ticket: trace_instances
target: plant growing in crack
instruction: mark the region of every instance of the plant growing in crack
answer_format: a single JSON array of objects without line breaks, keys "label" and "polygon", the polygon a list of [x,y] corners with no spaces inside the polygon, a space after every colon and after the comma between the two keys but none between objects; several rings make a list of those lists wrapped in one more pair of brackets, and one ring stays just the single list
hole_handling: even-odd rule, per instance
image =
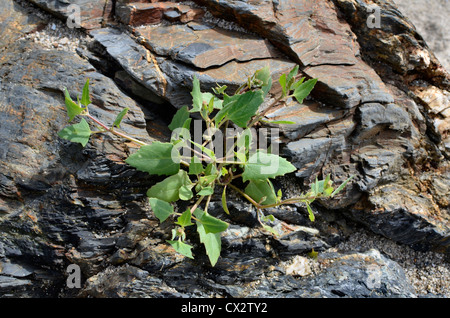
[{"label": "plant growing in crack", "polygon": [[[220,194],[224,212],[230,214],[227,205],[227,191],[233,190],[247,200],[256,208],[258,220],[262,227],[272,235],[278,234],[270,224],[274,221],[273,215],[265,215],[264,209],[289,204],[302,203],[306,205],[310,220],[314,222],[314,214],[310,206],[312,202],[319,198],[332,198],[344,188],[351,178],[335,188],[329,174],[322,180],[316,179],[309,191],[296,197],[284,198],[281,190],[275,191],[271,180],[295,171],[294,166],[270,147],[261,147],[262,142],[256,139],[255,127],[257,123],[262,122],[273,124],[292,124],[292,122],[267,120],[265,116],[270,109],[289,98],[295,98],[300,104],[310,94],[316,83],[316,79],[296,79],[298,72],[298,65],[287,74],[283,74],[279,79],[282,91],[263,111],[259,111],[272,85],[272,79],[268,67],[259,70],[231,96],[226,93],[227,86],[217,86],[211,92],[201,92],[199,80],[194,76],[192,94],[192,107],[184,106],[177,111],[168,127],[173,131],[170,142],[155,142],[147,144],[119,131],[122,119],[127,115],[128,107],[121,111],[111,126],[100,121],[89,113],[88,106],[91,102],[89,94],[89,79],[84,86],[81,100],[73,101],[65,88],[65,103],[70,123],[76,116],[82,116],[80,122],[62,129],[58,134],[61,138],[86,146],[91,135],[101,133],[110,133],[138,144],[140,148],[125,160],[127,164],[150,175],[167,176],[163,181],[157,183],[147,191],[148,200],[154,214],[161,223],[170,218],[175,221],[171,239],[167,241],[177,252],[189,258],[193,258],[192,249],[185,231],[187,227],[195,226],[201,242],[204,246],[212,267],[216,264],[221,252],[221,234],[228,229],[228,223],[208,213],[208,207],[214,194]],[[186,201],[190,206],[183,211],[178,211],[176,201]],[[90,120],[97,126],[97,130],[92,131],[86,119]],[[194,138],[190,135],[194,119]]]}]

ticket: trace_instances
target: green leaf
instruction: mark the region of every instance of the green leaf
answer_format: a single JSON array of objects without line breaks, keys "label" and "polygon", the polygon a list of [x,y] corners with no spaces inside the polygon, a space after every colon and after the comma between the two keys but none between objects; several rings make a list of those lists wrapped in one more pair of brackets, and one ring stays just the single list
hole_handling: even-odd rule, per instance
[{"label": "green leaf", "polygon": [[83,108],[72,100],[68,91],[66,87],[64,90],[65,98],[65,102],[67,113],[69,117],[69,122],[73,120],[75,117],[83,112]]},{"label": "green leaf", "polygon": [[257,202],[263,205],[275,204],[277,202],[277,198],[275,194],[273,186],[269,179],[264,180],[251,180],[245,189],[244,192]]},{"label": "green leaf", "polygon": [[200,159],[194,155],[191,159],[191,161],[189,167],[189,174],[193,175],[197,175],[203,172],[204,169]]},{"label": "green leaf", "polygon": [[204,227],[201,223],[197,222],[197,231],[199,235],[200,241],[205,247],[205,249],[211,264],[214,267],[217,262],[221,252],[221,237],[220,233],[206,233]]},{"label": "green leaf", "polygon": [[169,126],[168,127],[171,131],[175,130],[177,128],[182,128],[186,121],[190,116],[189,111],[187,106],[183,106],[185,107],[180,108],[175,114]]},{"label": "green leaf", "polygon": [[206,188],[202,188],[197,194],[201,196],[206,196],[210,195],[214,193],[214,189],[211,187],[204,187]]},{"label": "green leaf", "polygon": [[130,108],[126,107],[118,114],[113,124],[113,126],[120,128],[120,125],[124,117],[127,113],[130,110],[128,109]]},{"label": "green leaf", "polygon": [[279,234],[274,228],[265,224],[262,224],[263,228],[270,233],[276,236],[280,235]]},{"label": "green leaf", "polygon": [[125,161],[128,164],[140,171],[146,172],[152,175],[172,175],[177,173],[180,169],[180,163],[179,153],[176,151],[172,151],[174,147],[171,143],[152,142],[152,144],[143,146],[135,153],[129,156]]},{"label": "green leaf", "polygon": [[193,99],[193,106],[190,112],[200,112],[202,108],[203,101],[203,97],[200,88],[200,83],[196,76],[194,74],[193,83],[193,88],[191,94],[191,95]]},{"label": "green leaf", "polygon": [[265,123],[272,124],[296,124],[296,122],[288,121],[270,121],[262,120],[260,121]]},{"label": "green leaf", "polygon": [[255,115],[258,110],[260,105],[264,102],[264,93],[261,89],[257,91],[250,91],[243,94],[239,94],[231,96],[224,95],[223,107],[216,115],[215,119],[216,123],[222,122],[222,121],[227,119],[230,120],[238,126],[242,128],[246,128],[248,121]]},{"label": "green leaf", "polygon": [[344,188],[348,183],[350,181],[355,177],[353,176],[351,176],[351,177],[344,181],[331,195],[332,198],[337,194],[344,189]]},{"label": "green leaf", "polygon": [[91,133],[91,131],[89,125],[83,117],[80,122],[80,123],[69,126],[61,130],[58,134],[58,136],[62,138],[70,141],[79,143],[84,147],[88,143]]},{"label": "green leaf", "polygon": [[[207,104],[210,104],[212,101],[213,109],[222,109],[223,101],[217,97],[210,93],[206,92],[207,93],[202,93],[202,101]],[[210,112],[212,111],[211,109]]]},{"label": "green leaf", "polygon": [[308,202],[304,202],[306,203],[307,210],[309,214],[309,218],[311,222],[314,222],[315,221],[315,217],[313,212]]},{"label": "green leaf", "polygon": [[165,221],[168,217],[174,213],[174,210],[172,205],[165,201],[158,199],[159,198],[149,197],[149,202],[153,211],[155,215],[160,221],[161,223]]},{"label": "green leaf", "polygon": [[169,202],[174,202],[180,199],[180,189],[184,186],[189,186],[192,184],[185,170],[180,170],[177,174],[167,177],[167,178],[151,187],[147,192],[147,196],[157,198],[164,201]]},{"label": "green leaf", "polygon": [[286,84],[285,82],[286,88],[285,86],[286,92],[286,93],[290,93],[288,92],[292,89],[292,85],[295,80],[295,76],[296,77],[298,73],[299,67],[297,64],[289,73],[286,79]]},{"label": "green leaf", "polygon": [[201,223],[203,226],[206,234],[211,233],[219,233],[225,231],[228,227],[228,223],[225,222],[212,216],[205,212],[200,209],[196,209],[194,212],[194,216],[197,218],[197,222]]},{"label": "green leaf", "polygon": [[184,185],[180,187],[179,192],[179,197],[181,200],[188,201],[191,199],[192,199],[193,195],[192,189],[192,185]]},{"label": "green leaf", "polygon": [[85,106],[88,106],[92,101],[90,100],[89,87],[89,80],[88,78],[83,88],[82,95],[81,104]]},{"label": "green leaf", "polygon": [[226,187],[225,185],[223,190],[221,199],[223,208],[226,214],[230,215],[230,214],[229,210],[227,206],[226,195],[226,191],[227,185]]},{"label": "green leaf", "polygon": [[194,225],[191,221],[192,213],[191,215],[190,209],[187,209],[182,215],[178,217],[177,222],[174,223],[177,224],[183,227],[185,227],[189,226]]},{"label": "green leaf", "polygon": [[259,150],[250,156],[248,161],[244,167],[244,171],[242,177],[244,182],[248,180],[257,180],[262,179],[273,178],[289,173],[294,172],[296,169],[292,164],[285,159],[275,154],[269,154]]},{"label": "green leaf", "polygon": [[172,240],[167,240],[167,241],[175,250],[177,252],[182,255],[192,259],[194,259],[191,249],[193,248],[192,246],[185,243],[179,240],[171,241]]},{"label": "green leaf", "polygon": [[303,100],[310,94],[314,87],[317,82],[317,79],[311,79],[303,83],[296,88],[295,89],[293,94],[296,99],[299,103],[303,103]]},{"label": "green leaf", "polygon": [[282,96],[286,96],[286,82],[287,84],[286,74],[282,74],[279,79],[279,82],[282,89]]},{"label": "green leaf", "polygon": [[212,89],[215,94],[220,95],[224,94],[224,93],[227,88],[227,86],[225,85],[222,86],[218,85],[217,87]]},{"label": "green leaf", "polygon": [[255,78],[259,80],[263,83],[261,88],[264,94],[265,97],[270,90],[272,85],[272,79],[270,71],[270,68],[267,66],[255,72]]}]

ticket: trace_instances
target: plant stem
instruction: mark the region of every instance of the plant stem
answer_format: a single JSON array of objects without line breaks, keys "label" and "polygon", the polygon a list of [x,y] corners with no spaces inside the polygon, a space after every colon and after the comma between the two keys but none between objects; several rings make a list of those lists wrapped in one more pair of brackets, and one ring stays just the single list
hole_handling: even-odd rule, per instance
[{"label": "plant stem", "polygon": [[113,134],[121,137],[133,142],[142,146],[149,145],[146,143],[129,136],[117,131],[115,131],[111,126],[111,128],[106,125],[88,113],[85,114],[85,115],[97,124],[107,131]]}]

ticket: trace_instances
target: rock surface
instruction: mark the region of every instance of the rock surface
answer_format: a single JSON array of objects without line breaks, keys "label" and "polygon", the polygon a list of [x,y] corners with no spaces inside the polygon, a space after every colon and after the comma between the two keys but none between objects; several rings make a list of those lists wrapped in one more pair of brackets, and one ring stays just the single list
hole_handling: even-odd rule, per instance
[{"label": "rock surface", "polygon": [[[418,250],[450,253],[449,199],[450,195],[449,144],[449,76],[414,27],[396,8],[392,1],[377,1],[384,22],[376,29],[367,27],[368,5],[363,1],[344,0],[326,1],[237,1],[207,0],[174,2],[162,1],[71,1],[81,8],[81,26],[91,38],[89,45],[74,52],[44,46],[29,40],[29,34],[43,28],[49,22],[31,13],[14,0],[2,2],[1,30],[5,30],[0,53],[0,108],[2,112],[0,156],[0,296],[43,297],[282,297],[414,297],[418,295],[401,266],[376,250],[340,252],[326,252],[346,239],[356,226],[360,226]],[[141,174],[122,162],[137,146],[102,134],[93,138],[86,148],[60,140],[56,133],[67,123],[62,89],[67,86],[75,99],[87,77],[91,82],[91,112],[106,122],[112,122],[116,113],[125,107],[131,108],[121,128],[132,136],[149,142],[168,139],[167,126],[175,109],[191,103],[190,91],[194,74],[199,78],[204,92],[219,83],[235,90],[256,70],[269,64],[275,80],[295,65],[300,64],[303,76],[319,78],[319,82],[311,98],[300,104],[290,101],[268,113],[269,118],[296,121],[295,125],[281,125],[283,151],[298,169],[293,175],[277,181],[285,193],[294,195],[305,188],[314,177],[331,173],[336,183],[354,174],[356,179],[337,200],[319,202],[313,206],[318,221],[310,224],[304,206],[291,206],[269,211],[276,217],[275,226],[282,234],[278,237],[267,236],[257,225],[254,211],[249,205],[230,197],[231,225],[223,239],[223,253],[215,268],[211,268],[199,242],[193,242],[196,259],[192,261],[175,253],[164,241],[170,238],[170,228],[153,217],[145,198],[146,189],[160,179]],[[66,1],[29,0],[65,21],[70,15]],[[70,264],[79,264],[82,274],[82,289],[68,289],[66,268]],[[211,213],[223,218],[219,199],[212,203]],[[307,256],[312,250],[320,253],[316,261]]]}]

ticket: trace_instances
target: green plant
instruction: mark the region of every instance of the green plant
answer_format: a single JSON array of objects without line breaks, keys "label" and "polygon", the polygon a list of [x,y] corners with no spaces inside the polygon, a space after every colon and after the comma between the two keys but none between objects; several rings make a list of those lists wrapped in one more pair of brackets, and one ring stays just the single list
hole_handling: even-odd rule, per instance
[{"label": "green plant", "polygon": [[[300,104],[310,93],[318,80],[297,80],[298,66],[287,74],[283,74],[279,79],[282,91],[264,111],[258,112],[272,85],[272,79],[268,68],[259,70],[231,96],[226,93],[227,86],[217,86],[210,92],[201,92],[199,80],[194,76],[192,94],[192,107],[184,106],[177,111],[169,127],[172,131],[171,142],[154,142],[148,145],[117,130],[128,109],[126,108],[118,114],[112,126],[107,126],[89,113],[88,106],[91,102],[89,95],[89,79],[85,84],[80,101],[74,102],[65,89],[65,102],[70,123],[77,115],[82,117],[80,122],[67,127],[59,132],[60,137],[86,146],[92,134],[108,132],[132,141],[140,145],[139,150],[125,159],[126,163],[141,171],[154,175],[167,177],[150,188],[147,193],[152,210],[161,223],[172,217],[175,226],[172,232],[172,239],[167,241],[178,253],[193,259],[192,248],[187,241],[185,228],[195,226],[201,243],[203,243],[212,266],[216,264],[221,252],[221,234],[228,228],[228,223],[208,213],[208,206],[215,193],[221,194],[224,213],[230,213],[227,207],[227,191],[234,190],[254,205],[257,211],[258,220],[263,228],[274,235],[278,235],[270,225],[273,216],[264,214],[263,209],[287,204],[304,203],[309,213],[310,220],[314,222],[314,215],[309,204],[318,198],[332,198],[345,187],[350,178],[335,189],[329,175],[323,180],[315,180],[308,192],[296,197],[283,199],[281,190],[275,191],[271,179],[296,171],[292,164],[269,149],[255,148],[254,127],[258,122],[267,122],[273,124],[292,124],[285,121],[268,121],[265,117],[268,110],[289,98],[295,98]],[[203,133],[200,141],[190,137],[194,112],[201,120]],[[190,202],[189,207],[183,211],[177,211],[177,207],[174,203],[180,200]],[[92,120],[99,128],[92,132],[85,118]],[[214,137],[230,130],[236,133],[221,139]],[[245,184],[241,190],[235,183]],[[227,146],[223,152],[224,140]],[[217,151],[221,144],[222,152]]]}]

